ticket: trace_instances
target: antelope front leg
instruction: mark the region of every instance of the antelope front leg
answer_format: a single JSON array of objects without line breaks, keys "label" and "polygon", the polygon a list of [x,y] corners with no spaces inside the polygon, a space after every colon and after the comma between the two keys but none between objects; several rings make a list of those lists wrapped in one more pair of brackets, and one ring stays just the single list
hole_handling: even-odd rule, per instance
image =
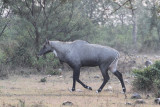
[{"label": "antelope front leg", "polygon": [[73,82],[72,91],[75,91],[76,80],[74,74],[73,75]]},{"label": "antelope front leg", "polygon": [[110,78],[107,72],[105,75],[103,74],[104,79],[102,85],[100,87],[96,92],[97,93],[101,92],[103,88],[109,80]]},{"label": "antelope front leg", "polygon": [[102,84],[98,90],[95,92],[97,93],[101,92],[104,87],[109,80],[110,78],[108,74],[108,68],[105,68],[106,65],[100,65],[99,67],[101,71],[102,75],[104,79]]},{"label": "antelope front leg", "polygon": [[86,85],[80,80],[79,81],[80,69],[75,69],[73,72],[73,82],[72,91],[75,91],[76,81],[81,84],[84,88],[91,90],[92,90],[92,88]]}]

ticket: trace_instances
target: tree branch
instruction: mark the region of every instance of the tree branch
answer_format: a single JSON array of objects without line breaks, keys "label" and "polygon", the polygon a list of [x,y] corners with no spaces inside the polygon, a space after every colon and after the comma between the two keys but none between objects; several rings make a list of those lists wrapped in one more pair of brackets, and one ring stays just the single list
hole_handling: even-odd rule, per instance
[{"label": "tree branch", "polygon": [[114,11],[109,14],[110,15],[111,15],[117,11],[127,3],[131,1],[132,0],[127,0],[121,5],[115,2],[113,2],[119,6],[119,7],[114,10]]},{"label": "tree branch", "polygon": [[[0,33],[0,38],[4,32],[10,21],[10,19],[4,26],[2,29],[2,31]],[[5,18],[7,18],[9,16],[10,10],[9,10]]]}]

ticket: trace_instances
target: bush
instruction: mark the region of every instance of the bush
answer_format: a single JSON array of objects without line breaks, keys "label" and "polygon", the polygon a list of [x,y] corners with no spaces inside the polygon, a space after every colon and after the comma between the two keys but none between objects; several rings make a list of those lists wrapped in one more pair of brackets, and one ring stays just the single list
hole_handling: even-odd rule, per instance
[{"label": "bush", "polygon": [[4,52],[0,49],[0,64],[4,63],[6,59],[6,56]]},{"label": "bush", "polygon": [[132,72],[134,73],[136,78],[134,79],[133,84],[134,88],[141,91],[153,91],[156,96],[159,97],[160,95],[160,90],[159,92],[160,88],[160,61],[156,61],[155,64],[154,64],[151,66],[144,69],[138,70],[137,69]]},{"label": "bush", "polygon": [[56,70],[55,68],[55,70],[51,69],[47,69],[47,74],[52,75],[61,75],[62,74],[60,70]]},{"label": "bush", "polygon": [[39,72],[44,70],[45,71],[50,72],[48,71],[53,71],[53,69],[55,69],[59,67],[60,65],[60,63],[58,59],[54,57],[52,53],[48,54],[47,54],[45,59],[43,56],[39,57],[38,61],[35,56],[34,58],[33,56],[32,61],[33,68],[34,67],[38,68],[41,70]]},{"label": "bush", "polygon": [[47,81],[46,78],[43,78],[39,81],[42,82],[46,82]]},{"label": "bush", "polygon": [[26,50],[28,49],[23,46],[20,46],[16,48],[13,55],[11,61],[12,59],[12,64],[16,66],[32,66],[32,56],[30,50]]}]

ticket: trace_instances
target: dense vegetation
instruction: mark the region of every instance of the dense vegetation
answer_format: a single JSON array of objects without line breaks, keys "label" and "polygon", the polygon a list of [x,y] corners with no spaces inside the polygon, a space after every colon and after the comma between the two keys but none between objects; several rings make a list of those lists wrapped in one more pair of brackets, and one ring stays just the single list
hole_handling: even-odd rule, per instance
[{"label": "dense vegetation", "polygon": [[140,70],[134,70],[133,73],[134,73],[136,77],[134,81],[133,80],[133,84],[135,88],[135,89],[148,92],[149,91],[151,91],[155,93],[156,97],[160,97],[160,83],[159,85],[160,81],[160,61],[156,61],[158,62],[154,62],[156,63],[144,69]]},{"label": "dense vegetation", "polygon": [[88,41],[92,43],[97,43],[110,46],[124,52],[135,51],[133,52],[146,51],[155,51],[159,50],[160,44],[160,4],[158,0],[139,0],[141,1],[133,0],[2,0],[0,3],[0,72],[4,71],[8,71],[9,68],[14,69],[18,67],[26,67],[35,68],[39,71],[43,71],[49,69],[56,68],[59,64],[58,60],[54,58],[53,54],[47,55],[47,59],[42,57],[38,59],[36,55],[46,38],[51,40],[70,41],[80,39]]}]

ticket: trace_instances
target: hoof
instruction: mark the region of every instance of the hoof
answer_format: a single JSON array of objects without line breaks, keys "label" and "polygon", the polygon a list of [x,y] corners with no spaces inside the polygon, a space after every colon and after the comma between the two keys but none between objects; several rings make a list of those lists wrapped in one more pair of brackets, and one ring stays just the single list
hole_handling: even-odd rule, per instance
[{"label": "hoof", "polygon": [[126,88],[123,88],[123,93],[125,93],[126,92]]},{"label": "hoof", "polygon": [[92,90],[92,88],[88,86],[87,89]]},{"label": "hoof", "polygon": [[75,88],[72,88],[72,91],[75,91]]},{"label": "hoof", "polygon": [[103,90],[100,89],[95,92],[98,93],[99,93]]}]

